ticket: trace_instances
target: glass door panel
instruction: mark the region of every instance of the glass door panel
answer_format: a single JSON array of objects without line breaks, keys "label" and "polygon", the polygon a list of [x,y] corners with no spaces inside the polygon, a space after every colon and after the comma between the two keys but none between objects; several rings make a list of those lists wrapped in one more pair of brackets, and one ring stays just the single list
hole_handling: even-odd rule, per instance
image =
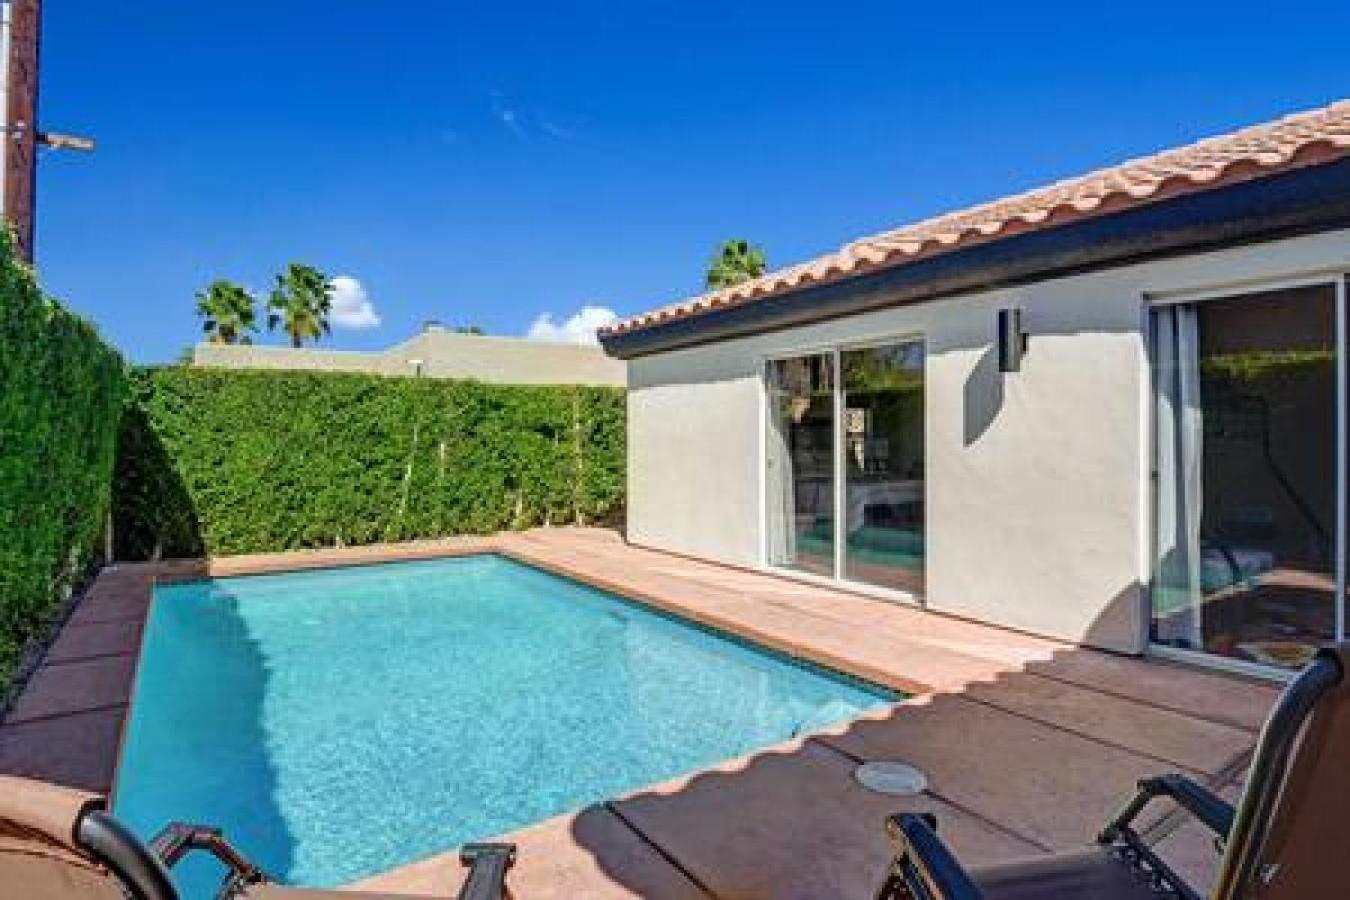
[{"label": "glass door panel", "polygon": [[922,342],[914,341],[840,352],[840,366],[843,395],[842,433],[844,481],[843,538],[843,578],[921,595],[924,583],[924,348]]},{"label": "glass door panel", "polygon": [[1151,636],[1156,642],[1277,666],[1300,667],[1318,645],[1335,637],[1337,610],[1338,436],[1336,291],[1328,285],[1283,290],[1160,308],[1154,310],[1156,543]]},{"label": "glass door panel", "polygon": [[768,362],[766,372],[768,416],[766,439],[766,510],[769,564],[827,576],[834,575],[835,468],[834,359],[832,353],[826,353]]}]

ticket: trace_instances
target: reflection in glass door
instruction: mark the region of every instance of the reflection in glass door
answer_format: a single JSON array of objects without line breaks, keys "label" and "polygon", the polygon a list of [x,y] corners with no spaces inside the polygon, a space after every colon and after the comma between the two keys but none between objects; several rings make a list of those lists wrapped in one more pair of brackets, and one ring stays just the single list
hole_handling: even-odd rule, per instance
[{"label": "reflection in glass door", "polygon": [[768,560],[771,565],[827,576],[834,575],[835,468],[834,357],[831,352],[768,362],[767,366],[766,505]]},{"label": "reflection in glass door", "polygon": [[1342,601],[1337,586],[1344,578],[1343,490],[1344,426],[1338,371],[1343,371],[1344,335],[1338,333],[1337,288],[1328,284],[1160,307],[1153,311],[1153,356],[1155,368],[1155,554],[1151,637],[1156,643],[1283,667],[1302,666],[1318,645],[1336,637]]},{"label": "reflection in glass door", "polygon": [[765,375],[767,406],[766,451],[766,512],[767,560],[770,565],[920,595],[924,585],[924,346],[919,340],[831,352],[768,361]]},{"label": "reflection in glass door", "polygon": [[842,351],[840,357],[843,404],[844,530],[843,578],[921,595],[924,582],[924,347],[920,341]]}]

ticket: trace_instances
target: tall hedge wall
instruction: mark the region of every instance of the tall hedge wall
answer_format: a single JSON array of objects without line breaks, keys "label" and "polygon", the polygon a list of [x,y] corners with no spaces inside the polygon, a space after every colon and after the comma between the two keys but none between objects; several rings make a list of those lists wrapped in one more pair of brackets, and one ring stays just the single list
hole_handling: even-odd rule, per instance
[{"label": "tall hedge wall", "polygon": [[624,403],[622,390],[608,388],[532,387],[338,373],[219,370],[172,367],[133,372],[134,402],[122,426],[115,492],[114,530],[119,558],[130,559],[238,553],[399,540],[557,524],[604,522],[623,514]]},{"label": "tall hedge wall", "polygon": [[121,356],[102,342],[91,325],[42,294],[30,270],[14,260],[9,239],[0,235],[0,700],[26,642],[47,622],[98,551],[107,517],[116,438],[125,385]]}]

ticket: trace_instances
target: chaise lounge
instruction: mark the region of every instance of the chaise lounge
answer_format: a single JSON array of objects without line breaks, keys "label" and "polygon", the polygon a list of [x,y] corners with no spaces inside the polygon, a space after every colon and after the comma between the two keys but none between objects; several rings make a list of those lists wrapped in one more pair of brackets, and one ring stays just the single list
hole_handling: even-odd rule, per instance
[{"label": "chaise lounge", "polygon": [[1249,769],[1246,786],[1236,808],[1190,779],[1176,774],[1142,780],[1138,793],[1100,833],[1094,848],[967,872],[941,841],[933,817],[904,814],[890,817],[886,827],[898,850],[877,900],[1184,900],[1201,900],[1202,895],[1173,871],[1135,829],[1141,813],[1156,799],[1170,800],[1213,832],[1223,855],[1209,900],[1342,900],[1350,895],[1346,860],[1350,850],[1350,677],[1350,642],[1323,649],[1287,687],[1266,720]]},{"label": "chaise lounge", "polygon": [[[147,846],[106,811],[102,797],[27,779],[0,776],[0,896],[20,900],[179,900],[180,896],[169,876],[169,869],[192,850],[210,853],[229,870],[216,896],[221,900],[420,900],[406,896],[284,887],[276,884],[242,855],[215,829],[176,823],[167,827]],[[510,844],[470,844],[461,849],[461,861],[471,869],[456,900],[503,900],[507,895],[503,881],[516,853]]]}]

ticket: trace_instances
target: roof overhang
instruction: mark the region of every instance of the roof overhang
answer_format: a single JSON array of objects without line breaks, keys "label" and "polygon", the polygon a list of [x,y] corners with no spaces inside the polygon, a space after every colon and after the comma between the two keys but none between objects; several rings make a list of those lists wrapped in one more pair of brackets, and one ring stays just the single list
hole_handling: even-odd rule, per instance
[{"label": "roof overhang", "polygon": [[1016,235],[826,283],[814,285],[631,330],[601,335],[601,344],[610,355],[627,359],[829,320],[887,308],[1166,258],[1350,227],[1350,159],[1342,159],[1155,202],[1061,226]]}]

